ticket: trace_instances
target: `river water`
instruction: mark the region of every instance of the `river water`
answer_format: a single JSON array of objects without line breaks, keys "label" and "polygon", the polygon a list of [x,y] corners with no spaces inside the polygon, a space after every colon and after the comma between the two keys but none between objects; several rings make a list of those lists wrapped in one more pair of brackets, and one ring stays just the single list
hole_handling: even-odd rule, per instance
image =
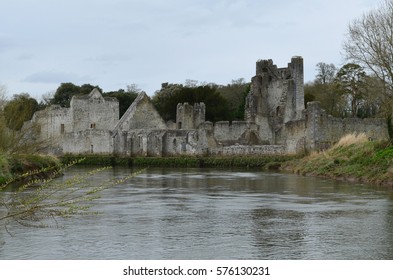
[{"label": "river water", "polygon": [[[14,236],[9,235],[4,229],[0,229],[0,259],[273,259],[393,259],[393,191],[357,184],[351,184],[318,178],[306,177],[289,174],[242,170],[198,169],[160,169],[150,168],[122,184],[104,191],[99,199],[94,201],[93,210],[101,212],[95,215],[79,216],[59,221],[59,228],[32,228],[14,224],[7,228]],[[126,167],[103,171],[93,178],[97,183],[110,178],[120,178],[130,173]],[[61,180],[82,172],[87,172],[84,168],[69,169]]]}]

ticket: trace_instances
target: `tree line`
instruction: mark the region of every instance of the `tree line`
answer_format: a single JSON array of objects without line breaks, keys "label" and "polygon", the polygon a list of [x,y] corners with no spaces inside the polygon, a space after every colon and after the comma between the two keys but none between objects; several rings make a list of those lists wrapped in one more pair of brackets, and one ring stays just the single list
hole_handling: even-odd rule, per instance
[{"label": "tree line", "polygon": [[392,121],[393,103],[393,0],[385,0],[380,2],[378,8],[371,10],[349,24],[347,34],[344,39],[343,48],[347,64],[338,70],[334,64],[321,63],[317,64],[317,75],[315,81],[305,85],[305,100],[309,101],[318,100],[330,115],[341,117],[382,117],[386,119],[390,139],[393,139],[393,125]]},{"label": "tree line", "polygon": [[[244,79],[232,80],[232,83],[224,86],[213,84],[206,84],[195,81],[188,80],[185,84],[163,84],[161,89],[155,92],[152,101],[160,114],[166,121],[176,119],[176,108],[177,104],[187,102],[191,104],[198,102],[204,102],[207,109],[207,120],[213,121],[242,119],[244,111],[244,100],[249,88],[249,84],[245,83]],[[6,100],[3,95],[0,111],[0,123],[13,130],[17,131],[21,129],[25,121],[30,120],[35,112],[46,108],[51,105],[58,105],[62,107],[70,107],[70,102],[73,96],[78,95],[88,95],[94,88],[98,88],[102,93],[104,97],[114,97],[118,99],[119,103],[119,119],[123,115],[142,90],[135,84],[130,84],[124,89],[120,89],[116,91],[105,92],[97,85],[86,84],[79,86],[69,82],[60,84],[60,85],[53,94],[43,96],[43,100],[39,102],[27,93],[15,94],[11,100]]]},{"label": "tree line", "polygon": [[381,89],[382,85],[378,79],[371,75],[367,75],[365,69],[358,64],[352,63],[347,63],[339,69],[333,64],[321,62],[316,65],[317,74],[314,81],[305,84],[305,104],[311,101],[319,101],[327,113],[335,117],[347,117],[366,118],[379,117],[383,114],[381,110],[383,99],[381,94]]}]

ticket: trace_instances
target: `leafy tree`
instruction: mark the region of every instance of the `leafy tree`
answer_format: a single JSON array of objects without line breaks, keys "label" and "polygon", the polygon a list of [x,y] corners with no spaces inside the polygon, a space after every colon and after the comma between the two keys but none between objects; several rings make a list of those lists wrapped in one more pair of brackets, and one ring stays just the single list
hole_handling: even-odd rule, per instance
[{"label": "leafy tree", "polygon": [[[102,93],[102,89],[98,86],[94,86],[90,84],[85,84],[81,86],[75,85],[71,83],[62,83],[58,88],[54,94],[52,98],[49,94],[44,100],[44,104],[48,102],[48,98],[50,100],[50,104],[57,104],[63,107],[69,107],[71,99],[75,95],[86,95],[90,93],[94,88],[98,88]],[[103,93],[103,96],[112,97],[116,97],[119,102],[119,117],[121,117],[142,90],[138,88],[136,84],[127,85],[127,90],[121,89],[114,91]]]},{"label": "leafy tree", "polygon": [[346,117],[346,104],[343,96],[337,88],[337,84],[333,83],[322,84],[318,82],[309,83],[305,84],[304,90],[305,94],[305,101],[309,102],[310,101],[317,101],[321,103],[321,107],[325,109],[327,113],[335,117]]},{"label": "leafy tree", "polygon": [[87,95],[91,93],[91,91],[95,89],[96,88],[100,90],[101,93],[102,91],[102,90],[98,85],[94,86],[90,84],[83,84],[81,87],[80,85],[79,94],[83,95]]},{"label": "leafy tree", "polygon": [[305,84],[304,90],[305,94],[305,105],[307,105],[307,102],[313,101],[317,101],[321,103],[322,108],[324,108],[327,112],[329,114],[336,117],[346,117],[346,108],[345,101],[340,93],[337,88],[337,84],[335,82],[335,77],[337,70],[336,66],[333,64],[328,64],[323,62],[319,62],[316,66],[317,73],[314,82]]},{"label": "leafy tree", "polygon": [[348,63],[341,68],[337,73],[335,81],[337,84],[339,89],[344,96],[350,106],[348,111],[351,117],[361,117],[360,112],[360,108],[364,102],[366,87],[366,74],[363,68],[359,64]]},{"label": "leafy tree", "polygon": [[311,88],[313,85],[309,83],[307,84],[305,84],[304,93],[304,103],[305,107],[307,107],[307,103],[310,102],[316,101],[316,99],[315,95],[312,91]]},{"label": "leafy tree", "polygon": [[[11,132],[7,126],[6,123],[3,112],[1,110],[0,112],[0,153],[4,152],[9,149],[8,148],[10,145],[12,140],[10,136]],[[1,166],[0,169],[1,171]]]},{"label": "leafy tree", "polygon": [[176,120],[176,111],[178,103],[186,103],[193,104],[202,102],[205,103],[206,109],[206,120],[214,122],[221,120],[230,120],[230,111],[226,100],[221,96],[216,87],[209,85],[193,87],[184,87],[183,85],[175,84],[163,84],[162,89],[153,96],[152,101],[160,114],[165,120]]},{"label": "leafy tree", "polygon": [[[334,64],[318,63],[317,69],[320,69],[317,74],[314,82],[305,84],[305,105],[311,101],[319,101],[327,113],[335,117],[360,117],[358,118],[375,117],[379,113],[382,101],[380,97],[381,86],[377,79],[367,75],[361,66],[353,63],[349,63],[345,65],[336,72]],[[321,75],[322,71],[325,75]],[[335,73],[333,77],[331,75]]]},{"label": "leafy tree", "polygon": [[130,84],[132,85],[127,85],[127,90],[121,89],[117,91],[107,92],[103,94],[104,96],[113,97],[117,98],[119,102],[119,118],[121,118],[127,110],[132,103],[142,91],[142,90],[138,88],[136,84]]},{"label": "leafy tree", "polygon": [[239,79],[232,80],[231,84],[224,86],[217,86],[217,90],[223,98],[227,101],[230,113],[231,115],[229,119],[244,120],[244,116],[245,100],[247,95],[250,90],[250,83],[246,83],[243,77]]},{"label": "leafy tree", "polygon": [[167,121],[176,119],[176,112],[177,104],[181,102],[181,99],[179,99],[179,91],[184,88],[182,84],[175,84],[163,83],[161,89],[155,92],[154,96],[152,97],[152,101],[158,111],[163,119]]},{"label": "leafy tree", "polygon": [[79,94],[80,88],[79,86],[75,85],[72,83],[61,83],[61,84],[57,89],[54,95],[53,100],[53,104],[57,104],[63,107],[68,107],[70,106],[70,102],[73,95]]},{"label": "leafy tree", "polygon": [[381,117],[385,117],[385,111],[384,106],[386,106],[384,103],[385,98],[383,94],[384,90],[384,86],[379,79],[374,76],[368,76],[368,74],[365,78],[365,89],[363,93],[364,97],[358,109],[358,116],[362,118]]},{"label": "leafy tree", "polygon": [[204,102],[206,106],[206,120],[214,122],[224,120],[231,120],[231,116],[229,107],[226,100],[220,95],[215,87],[207,86],[199,86],[198,88],[192,89],[185,88],[180,92],[189,98],[188,101],[191,104],[202,102]]},{"label": "leafy tree", "polygon": [[14,130],[20,130],[22,127],[24,122],[31,119],[33,115],[36,111],[40,109],[39,105],[36,99],[32,98],[26,93],[21,93],[23,94],[14,95],[13,99],[8,102],[4,107],[4,116],[6,123],[7,127]]},{"label": "leafy tree", "polygon": [[61,83],[61,84],[57,89],[54,95],[52,100],[52,104],[57,104],[63,107],[70,107],[70,102],[73,96],[76,95],[83,94],[81,95],[89,94],[94,88],[98,88],[102,93],[102,90],[97,86],[93,86],[89,84],[85,84],[81,86],[78,86],[72,83]]}]

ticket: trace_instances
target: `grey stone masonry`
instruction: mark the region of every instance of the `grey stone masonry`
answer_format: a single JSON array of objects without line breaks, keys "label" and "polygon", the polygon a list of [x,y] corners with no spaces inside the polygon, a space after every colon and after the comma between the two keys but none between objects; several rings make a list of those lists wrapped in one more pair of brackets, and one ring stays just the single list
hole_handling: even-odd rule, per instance
[{"label": "grey stone masonry", "polygon": [[166,156],[189,155],[243,155],[248,156],[274,154],[297,153],[307,150],[320,150],[328,148],[335,143],[343,136],[350,133],[364,133],[373,140],[388,139],[386,123],[383,119],[343,119],[330,117],[318,102],[309,102],[305,110],[304,97],[304,79],[303,58],[295,55],[285,68],[278,68],[271,59],[256,61],[256,74],[251,80],[251,88],[245,100],[245,121],[222,121],[214,123],[205,121],[206,108],[204,103],[188,104],[189,103],[178,104],[176,120],[166,123],[159,114],[145,92],[140,93],[119,121],[119,102],[113,98],[104,98],[97,88],[88,95],[72,97],[70,108],[64,108],[55,105],[35,113],[31,121],[26,122],[22,129],[29,131],[27,141],[45,141],[48,146],[45,152],[60,154],[68,153],[75,154],[113,154],[121,156]]}]

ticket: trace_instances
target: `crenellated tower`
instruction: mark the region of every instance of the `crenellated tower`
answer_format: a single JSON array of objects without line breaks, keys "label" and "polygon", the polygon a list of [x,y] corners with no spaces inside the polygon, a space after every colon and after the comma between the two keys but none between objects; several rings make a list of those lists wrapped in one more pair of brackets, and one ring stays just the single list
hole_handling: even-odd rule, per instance
[{"label": "crenellated tower", "polygon": [[261,139],[267,141],[272,144],[276,144],[280,142],[280,133],[283,126],[286,122],[301,119],[304,108],[304,85],[303,62],[303,58],[298,56],[294,56],[286,68],[278,68],[271,59],[267,60],[259,60],[256,64],[256,75],[252,78],[251,85],[251,89],[246,99],[245,112],[245,120],[249,122],[255,122],[259,127],[259,135]]}]

